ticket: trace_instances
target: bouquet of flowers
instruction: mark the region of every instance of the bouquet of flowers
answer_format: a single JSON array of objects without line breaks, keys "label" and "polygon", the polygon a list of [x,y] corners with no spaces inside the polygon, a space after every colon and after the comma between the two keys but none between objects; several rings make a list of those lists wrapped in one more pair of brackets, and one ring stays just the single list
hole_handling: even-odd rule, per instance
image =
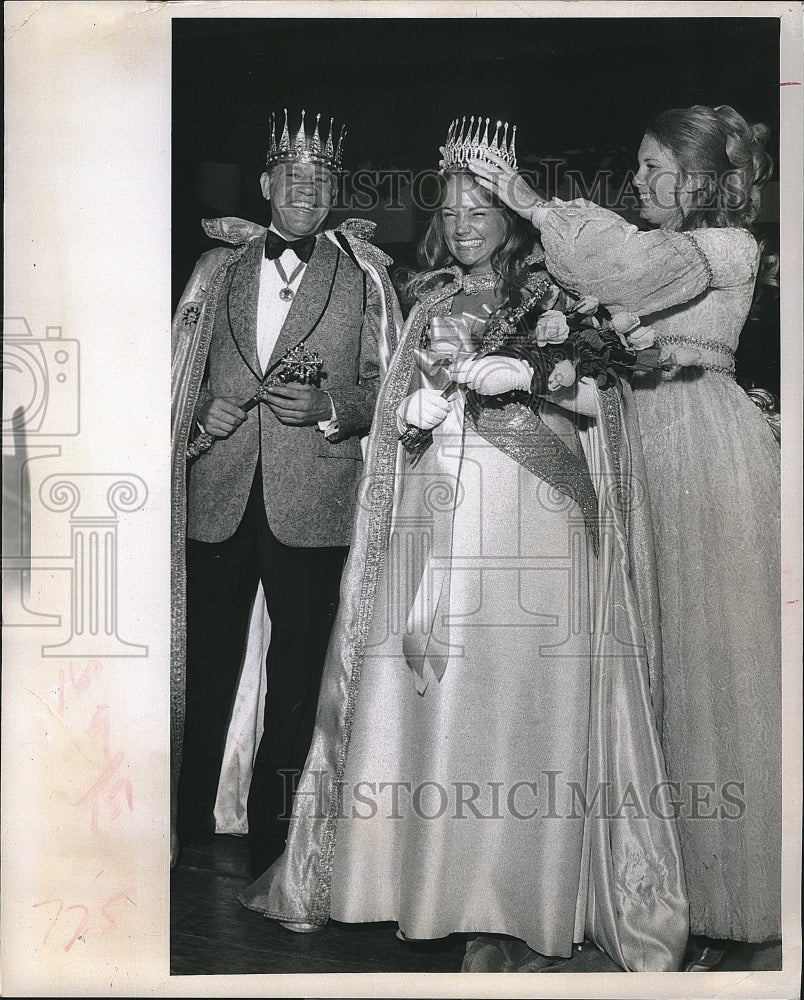
[{"label": "bouquet of flowers", "polygon": [[485,329],[479,356],[498,355],[525,357],[534,368],[533,394],[540,395],[570,387],[581,377],[593,377],[600,388],[608,388],[619,377],[642,371],[660,371],[671,375],[681,366],[694,365],[701,353],[693,349],[677,348],[671,353],[655,345],[653,330],[641,326],[640,316],[630,312],[610,312],[593,296],[574,297],[545,278],[532,294],[515,306],[508,306],[491,317]]},{"label": "bouquet of flowers", "polygon": [[[500,356],[523,358],[534,371],[529,394],[531,399],[572,387],[578,378],[593,377],[601,389],[611,386],[617,378],[634,372],[661,371],[668,378],[682,366],[694,365],[701,355],[697,350],[677,347],[671,352],[656,345],[650,328],[642,327],[639,316],[629,312],[610,312],[593,296],[576,297],[555,285],[545,271],[532,275],[518,302],[509,303],[489,318],[476,357]],[[470,348],[460,334],[460,321],[450,317],[432,317],[433,336],[415,353],[419,367],[431,387],[441,389],[445,398],[458,387],[446,375],[449,364],[466,355]],[[416,461],[432,442],[432,433],[409,425],[399,438],[403,445]],[[494,397],[471,391],[467,397],[468,412],[476,414],[480,407],[493,404]],[[445,329],[451,323],[455,330]]]}]

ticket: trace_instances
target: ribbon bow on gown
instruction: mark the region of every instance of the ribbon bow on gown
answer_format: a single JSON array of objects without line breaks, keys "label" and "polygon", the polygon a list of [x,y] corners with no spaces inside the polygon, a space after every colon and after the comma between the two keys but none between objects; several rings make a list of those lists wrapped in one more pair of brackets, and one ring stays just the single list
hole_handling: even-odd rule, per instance
[{"label": "ribbon bow on gown", "polygon": [[418,483],[413,495],[422,497],[430,528],[429,551],[423,545],[421,573],[407,616],[402,648],[420,694],[428,688],[427,663],[439,682],[445,672],[449,655],[449,598],[451,567],[453,522],[460,493],[458,481],[461,460],[465,396],[446,373],[453,363],[476,353],[477,339],[465,316],[437,316],[430,321],[428,346],[413,348],[421,386],[437,390],[452,401],[451,410],[421,462],[415,460]]}]

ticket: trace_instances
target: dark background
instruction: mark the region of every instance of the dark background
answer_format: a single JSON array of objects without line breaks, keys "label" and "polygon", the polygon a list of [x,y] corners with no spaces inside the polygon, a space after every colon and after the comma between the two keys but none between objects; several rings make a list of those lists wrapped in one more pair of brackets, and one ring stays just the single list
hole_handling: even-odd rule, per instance
[{"label": "dark background", "polygon": [[[646,123],[660,110],[694,104],[731,104],[750,121],[764,121],[772,128],[771,155],[778,157],[779,115],[779,21],[774,18],[686,18],[374,19],[173,19],[173,299],[175,304],[199,254],[212,245],[199,227],[202,216],[237,215],[265,224],[269,216],[258,186],[268,141],[270,112],[289,108],[291,129],[298,126],[299,109],[347,124],[343,167],[414,171],[435,170],[440,146],[452,118],[480,114],[516,122],[520,167],[532,170],[545,159],[561,161],[553,170],[560,187],[548,192],[567,197],[580,192],[568,188],[568,169],[590,182],[601,167],[611,172],[610,193],[624,192],[618,207],[631,219],[627,180]],[[764,292],[742,334],[737,376],[744,385],[758,384],[778,393],[779,335],[778,295],[772,287]],[[377,242],[400,264],[410,264],[428,214],[412,205],[408,188],[399,211],[340,211],[336,217],[363,215],[378,220]],[[778,248],[778,180],[766,190],[756,234]]]}]

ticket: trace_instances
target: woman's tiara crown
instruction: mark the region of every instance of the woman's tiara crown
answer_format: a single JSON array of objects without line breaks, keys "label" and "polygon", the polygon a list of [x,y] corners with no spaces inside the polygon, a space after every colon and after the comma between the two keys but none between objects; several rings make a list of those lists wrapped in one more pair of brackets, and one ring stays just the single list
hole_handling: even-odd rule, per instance
[{"label": "woman's tiara crown", "polygon": [[269,146],[266,158],[266,167],[269,168],[279,163],[292,162],[307,162],[322,165],[335,172],[341,169],[342,146],[346,131],[345,126],[341,126],[340,134],[336,144],[334,140],[333,120],[331,117],[328,138],[323,143],[319,130],[320,113],[316,117],[314,130],[309,135],[305,128],[305,111],[301,110],[301,122],[298,130],[292,139],[288,125],[288,111],[284,108],[284,125],[278,139],[276,132],[276,115],[272,112]]},{"label": "woman's tiara crown", "polygon": [[467,128],[465,115],[461,120],[455,119],[449,127],[443,161],[445,170],[465,168],[471,158],[487,159],[486,153],[491,152],[501,158],[515,170],[517,167],[515,140],[517,126],[513,124],[510,145],[508,138],[509,123],[497,120],[493,136],[490,141],[490,118],[486,118],[471,116]]}]

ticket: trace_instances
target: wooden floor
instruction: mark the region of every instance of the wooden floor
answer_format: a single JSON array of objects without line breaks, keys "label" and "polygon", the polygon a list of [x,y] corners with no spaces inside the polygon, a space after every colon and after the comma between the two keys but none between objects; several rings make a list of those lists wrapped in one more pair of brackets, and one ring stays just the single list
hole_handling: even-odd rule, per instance
[{"label": "wooden floor", "polygon": [[[395,938],[396,924],[345,924],[332,921],[316,933],[296,934],[240,905],[236,894],[249,883],[247,842],[241,838],[219,835],[207,846],[184,849],[171,878],[171,973],[177,975],[288,973],[460,972],[466,938],[457,934],[436,942],[408,943]],[[778,943],[759,947],[733,949],[717,967],[717,971],[766,970],[781,969],[781,947]],[[554,972],[618,972],[622,971],[606,956],[588,943],[569,960],[549,968]]]}]

